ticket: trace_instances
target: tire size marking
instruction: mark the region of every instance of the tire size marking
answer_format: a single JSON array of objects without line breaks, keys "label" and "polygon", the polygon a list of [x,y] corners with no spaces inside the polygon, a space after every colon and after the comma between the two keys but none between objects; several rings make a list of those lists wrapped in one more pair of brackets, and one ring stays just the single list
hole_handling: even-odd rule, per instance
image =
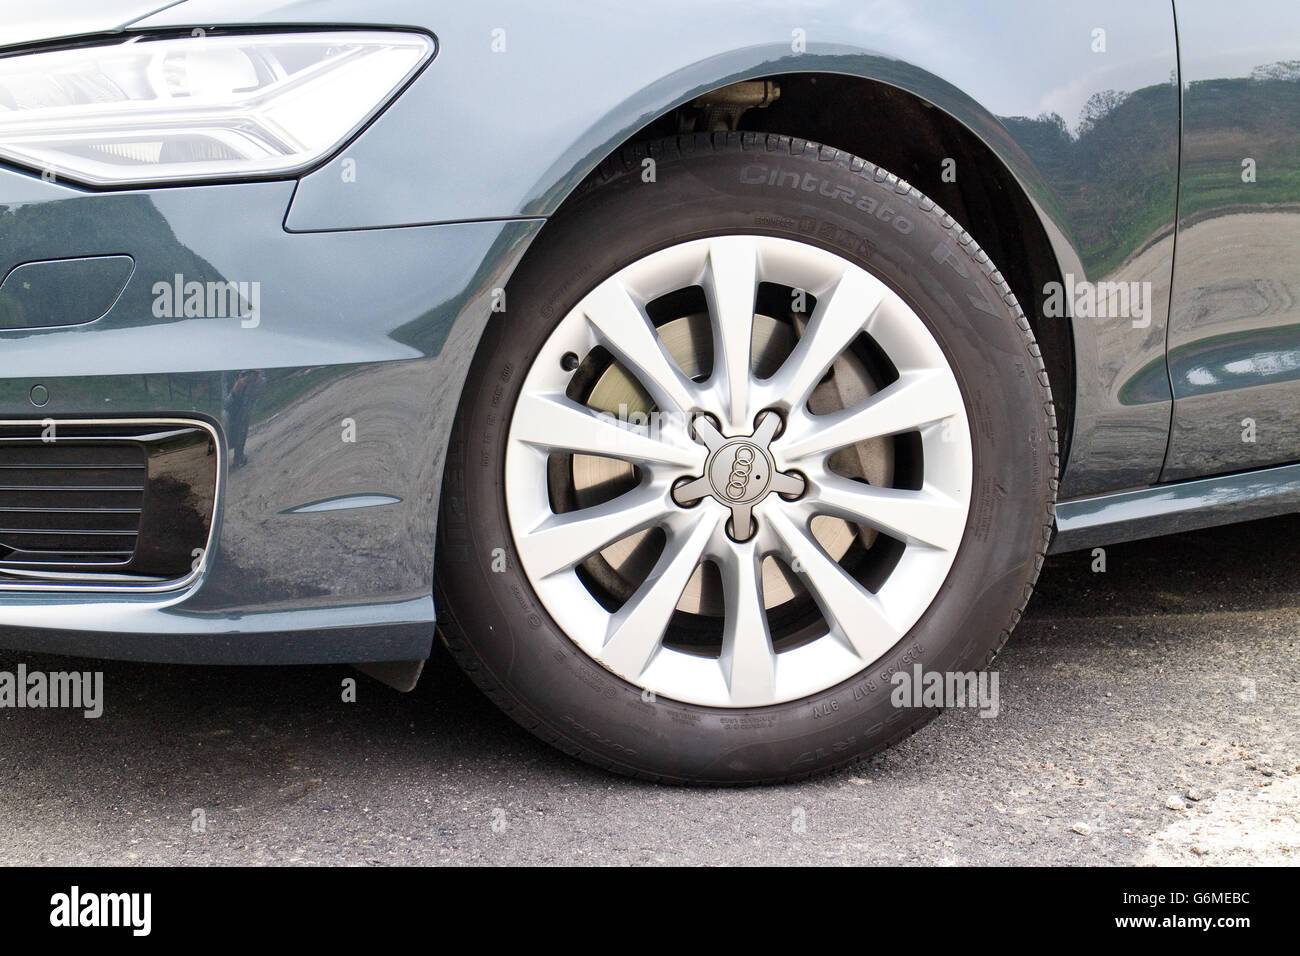
[{"label": "tire size marking", "polygon": [[828,699],[830,700],[813,705],[812,710],[813,719],[819,719],[824,717],[828,717],[839,710],[840,706],[839,701],[835,698]]}]

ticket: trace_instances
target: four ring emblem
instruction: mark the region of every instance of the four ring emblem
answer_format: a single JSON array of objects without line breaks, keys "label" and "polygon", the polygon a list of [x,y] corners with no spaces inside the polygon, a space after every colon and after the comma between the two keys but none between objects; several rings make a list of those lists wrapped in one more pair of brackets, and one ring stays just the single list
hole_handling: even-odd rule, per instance
[{"label": "four ring emblem", "polygon": [[743,444],[737,447],[726,490],[727,497],[733,500],[739,500],[745,497],[750,475],[756,456],[755,450],[752,446]]}]

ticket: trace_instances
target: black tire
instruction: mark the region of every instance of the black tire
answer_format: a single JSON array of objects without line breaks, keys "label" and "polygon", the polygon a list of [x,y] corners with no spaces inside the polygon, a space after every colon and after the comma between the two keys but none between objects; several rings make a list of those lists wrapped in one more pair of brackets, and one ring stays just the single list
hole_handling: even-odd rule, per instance
[{"label": "black tire", "polygon": [[[1057,475],[1055,418],[1048,379],[1028,322],[996,267],[954,220],[918,191],[868,162],[827,147],[774,134],[685,135],[626,150],[606,162],[542,233],[509,286],[509,313],[493,319],[475,356],[448,451],[438,539],[437,602],[442,633],[452,655],[489,697],[525,728],[569,754],[621,773],[672,783],[731,784],[794,780],[856,761],[911,734],[936,711],[894,707],[888,674],[919,663],[926,671],[963,672],[987,668],[1021,616],[1049,543]],[[949,358],[962,388],[973,437],[974,482],[965,536],[938,596],[909,633],[875,664],[839,685],[803,700],[748,710],[709,708],[660,699],[647,704],[640,689],[606,670],[574,645],[547,615],[516,558],[503,495],[503,462],[511,413],[529,362],[563,315],[598,282],[641,256],[679,241],[740,232],[782,236],[820,245],[866,268],[897,291],[924,320]],[[767,170],[798,173],[799,186],[773,185]],[[655,183],[643,182],[643,159],[655,159]],[[506,571],[492,570],[492,555],[505,548]]]}]

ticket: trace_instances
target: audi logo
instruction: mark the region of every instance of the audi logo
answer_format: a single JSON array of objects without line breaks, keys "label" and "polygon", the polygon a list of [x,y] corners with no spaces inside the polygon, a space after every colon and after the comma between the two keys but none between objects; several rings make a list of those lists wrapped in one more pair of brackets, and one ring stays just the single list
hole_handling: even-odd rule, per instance
[{"label": "audi logo", "polygon": [[752,446],[742,445],[737,448],[725,492],[728,498],[735,500],[739,500],[745,497],[750,474],[755,458],[755,451]]}]

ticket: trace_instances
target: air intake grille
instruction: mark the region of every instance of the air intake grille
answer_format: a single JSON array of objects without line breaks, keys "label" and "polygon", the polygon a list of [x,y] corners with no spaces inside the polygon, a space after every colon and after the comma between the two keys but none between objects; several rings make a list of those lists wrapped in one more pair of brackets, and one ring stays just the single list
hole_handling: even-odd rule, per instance
[{"label": "air intake grille", "polygon": [[210,431],[197,425],[170,422],[117,424],[111,422],[21,423],[0,423],[0,584],[99,581],[152,583],[184,577],[191,571],[194,549],[206,547],[215,497],[216,449]]}]

